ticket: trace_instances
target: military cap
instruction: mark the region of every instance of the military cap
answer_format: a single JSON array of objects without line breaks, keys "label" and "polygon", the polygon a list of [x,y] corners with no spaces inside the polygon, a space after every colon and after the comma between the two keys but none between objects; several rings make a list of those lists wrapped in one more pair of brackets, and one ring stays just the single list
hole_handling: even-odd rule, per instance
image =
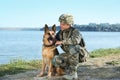
[{"label": "military cap", "polygon": [[74,21],[73,20],[73,16],[69,14],[62,14],[61,16],[60,14],[59,21],[60,22],[67,24],[72,25],[73,25]]}]

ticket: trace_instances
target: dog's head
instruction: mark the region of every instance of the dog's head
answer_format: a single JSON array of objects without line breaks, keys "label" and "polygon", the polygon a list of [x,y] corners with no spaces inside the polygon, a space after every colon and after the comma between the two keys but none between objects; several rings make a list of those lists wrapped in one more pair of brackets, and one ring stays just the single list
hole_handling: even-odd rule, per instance
[{"label": "dog's head", "polygon": [[44,32],[43,41],[44,45],[47,46],[51,46],[55,44],[55,37],[56,29],[56,25],[54,24],[50,30],[47,24],[45,24]]}]

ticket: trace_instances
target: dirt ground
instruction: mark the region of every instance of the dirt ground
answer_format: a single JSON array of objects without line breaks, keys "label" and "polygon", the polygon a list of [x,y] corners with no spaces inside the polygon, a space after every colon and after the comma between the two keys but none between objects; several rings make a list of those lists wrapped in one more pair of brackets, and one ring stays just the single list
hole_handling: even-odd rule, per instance
[{"label": "dirt ground", "polygon": [[[103,57],[97,58],[88,58],[87,62],[81,64],[81,65],[78,69],[78,73],[79,79],[77,80],[120,80],[120,63],[114,65],[112,64],[106,64],[112,61],[116,61],[120,62],[120,55],[112,55],[110,56]],[[16,75],[6,75],[2,77],[0,77],[0,80],[74,80],[69,78],[72,76],[67,75],[59,77],[54,77],[50,78],[42,77],[43,78],[39,77],[36,77],[36,75],[41,71],[37,70],[31,70],[33,71],[28,71],[24,73],[14,74]]]}]

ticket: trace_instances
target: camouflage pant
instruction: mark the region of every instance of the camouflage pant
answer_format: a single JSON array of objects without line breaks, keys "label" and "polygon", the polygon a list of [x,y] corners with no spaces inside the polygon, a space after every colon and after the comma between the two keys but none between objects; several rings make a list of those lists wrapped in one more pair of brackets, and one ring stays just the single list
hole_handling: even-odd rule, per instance
[{"label": "camouflage pant", "polygon": [[72,55],[69,53],[61,53],[63,54],[56,55],[52,61],[53,65],[56,67],[60,67],[66,70],[71,69],[69,70],[74,70],[76,65],[79,63],[79,58],[78,60],[79,54],[72,54]]}]

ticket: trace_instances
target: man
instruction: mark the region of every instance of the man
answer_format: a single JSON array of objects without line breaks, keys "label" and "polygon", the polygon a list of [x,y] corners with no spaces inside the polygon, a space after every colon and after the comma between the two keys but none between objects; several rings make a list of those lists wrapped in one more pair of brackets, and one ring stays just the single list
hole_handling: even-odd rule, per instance
[{"label": "man", "polygon": [[55,65],[57,67],[63,68],[65,71],[69,69],[70,70],[74,71],[76,65],[80,62],[84,62],[86,59],[87,52],[85,48],[84,49],[85,45],[85,44],[81,34],[80,34],[79,30],[74,28],[73,25],[74,21],[73,20],[73,16],[69,14],[63,14],[59,17],[60,27],[60,31],[58,31],[57,35],[56,33],[56,38],[57,40],[55,44],[58,45],[62,46],[60,47],[66,52],[54,57],[53,61],[53,65]]}]

